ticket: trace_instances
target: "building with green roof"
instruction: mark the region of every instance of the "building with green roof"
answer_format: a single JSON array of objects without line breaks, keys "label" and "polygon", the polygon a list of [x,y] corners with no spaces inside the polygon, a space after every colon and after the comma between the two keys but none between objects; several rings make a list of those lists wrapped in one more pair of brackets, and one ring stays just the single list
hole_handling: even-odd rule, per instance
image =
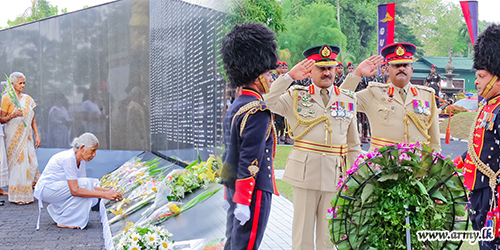
[{"label": "building with green roof", "polygon": [[[455,67],[454,74],[460,74],[455,77],[453,81],[455,88],[466,88],[462,91],[470,91],[476,89],[474,83],[476,70],[473,69],[473,60],[469,58],[465,57],[452,57],[452,66]],[[449,60],[449,57],[423,57],[413,63],[414,72],[411,79],[411,83],[425,85],[425,80],[427,76],[430,72],[431,65],[436,65],[436,72],[441,75],[442,79],[447,80],[442,74],[446,73],[445,68]]]}]

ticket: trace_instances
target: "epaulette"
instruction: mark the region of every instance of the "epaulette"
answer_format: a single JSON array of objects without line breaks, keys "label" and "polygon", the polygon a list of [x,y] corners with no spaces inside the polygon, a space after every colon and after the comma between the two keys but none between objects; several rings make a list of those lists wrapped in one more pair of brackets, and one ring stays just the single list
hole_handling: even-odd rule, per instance
[{"label": "epaulette", "polygon": [[385,87],[389,87],[389,84],[376,82],[369,82],[368,86],[371,87],[379,87],[383,88]]},{"label": "epaulette", "polygon": [[434,93],[434,89],[426,86],[420,85],[412,85],[413,87],[423,90]]},{"label": "epaulette", "polygon": [[232,128],[235,118],[238,116],[245,114],[242,120],[240,127],[240,136],[241,136],[246,124],[249,115],[254,114],[258,111],[262,111],[269,110],[266,105],[264,101],[260,100],[256,100],[248,103],[241,107],[233,117],[231,125]]},{"label": "epaulette", "polygon": [[352,98],[354,98],[355,92],[350,90],[342,89],[341,87],[340,92]]}]

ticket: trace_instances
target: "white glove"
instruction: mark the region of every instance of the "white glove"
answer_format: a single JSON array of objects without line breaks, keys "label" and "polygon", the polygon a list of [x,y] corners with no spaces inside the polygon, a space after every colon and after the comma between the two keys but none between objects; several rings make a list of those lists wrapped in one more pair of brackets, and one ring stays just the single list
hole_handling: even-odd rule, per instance
[{"label": "white glove", "polygon": [[240,204],[237,203],[234,212],[234,217],[240,221],[240,225],[243,226],[250,218],[250,211],[249,206],[244,205]]},{"label": "white glove", "polygon": [[230,207],[230,205],[228,201],[226,200],[224,200],[223,203],[222,208],[227,212]]}]

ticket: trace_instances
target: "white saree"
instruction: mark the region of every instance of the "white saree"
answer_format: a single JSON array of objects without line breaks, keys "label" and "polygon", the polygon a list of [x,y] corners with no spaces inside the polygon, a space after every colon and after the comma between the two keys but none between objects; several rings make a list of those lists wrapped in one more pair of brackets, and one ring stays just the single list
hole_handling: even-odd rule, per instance
[{"label": "white saree", "polygon": [[[33,192],[33,185],[38,179],[40,175],[38,169],[38,164],[35,150],[33,137],[32,122],[34,118],[34,109],[36,105],[34,101],[29,95],[23,94],[20,100],[24,116],[15,118],[8,122],[5,126],[5,139],[9,177],[9,201],[14,202],[21,202],[28,203],[34,201]],[[26,127],[23,123],[23,118],[26,123]],[[9,98],[7,95],[2,98]]]}]

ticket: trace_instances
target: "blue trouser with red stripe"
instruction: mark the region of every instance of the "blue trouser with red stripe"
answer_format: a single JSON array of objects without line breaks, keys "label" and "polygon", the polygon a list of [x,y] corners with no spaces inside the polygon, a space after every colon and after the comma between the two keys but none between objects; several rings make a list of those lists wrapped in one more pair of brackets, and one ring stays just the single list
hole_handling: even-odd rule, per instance
[{"label": "blue trouser with red stripe", "polygon": [[227,212],[226,237],[227,239],[224,250],[254,250],[258,249],[263,238],[267,224],[271,208],[272,194],[268,192],[259,190],[255,190],[253,194],[250,206],[251,218],[242,226],[240,225],[240,221],[234,217],[234,211],[237,205],[232,201],[235,191],[235,190],[226,186],[226,198],[230,206]]},{"label": "blue trouser with red stripe", "polygon": [[[485,188],[481,189],[470,191],[470,202],[471,204],[469,208],[471,212],[469,214],[473,229],[476,231],[480,231],[484,226],[486,218],[487,213],[490,209],[491,195],[492,193],[490,188]],[[500,249],[500,241],[497,237],[494,241],[479,241],[479,248],[482,250],[493,250]]]}]

